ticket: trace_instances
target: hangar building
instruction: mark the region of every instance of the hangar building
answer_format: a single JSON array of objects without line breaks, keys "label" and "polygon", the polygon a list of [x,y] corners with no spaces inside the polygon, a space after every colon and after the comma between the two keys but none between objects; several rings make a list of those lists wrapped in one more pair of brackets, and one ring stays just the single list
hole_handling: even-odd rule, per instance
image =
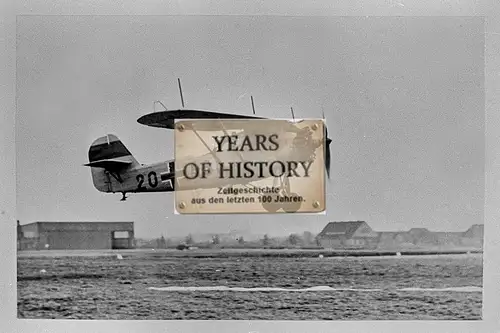
[{"label": "hangar building", "polygon": [[128,249],[134,247],[134,222],[35,222],[24,225],[18,225],[18,247],[20,250],[37,249],[65,249],[69,250],[76,249]]}]

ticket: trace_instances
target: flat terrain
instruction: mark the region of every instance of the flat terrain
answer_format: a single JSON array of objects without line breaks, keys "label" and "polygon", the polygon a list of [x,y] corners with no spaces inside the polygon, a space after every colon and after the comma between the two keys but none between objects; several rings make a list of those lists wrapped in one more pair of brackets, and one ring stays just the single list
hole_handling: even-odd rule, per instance
[{"label": "flat terrain", "polygon": [[[420,256],[330,257],[326,255],[340,255],[339,252],[292,250],[216,250],[175,251],[129,250],[125,251],[52,251],[20,252],[18,258],[18,318],[127,319],[204,319],[321,320],[431,319],[462,320],[481,320],[482,294],[482,254],[428,255]],[[116,259],[116,253],[121,253],[123,260]],[[318,258],[318,253],[325,253],[323,258]]]},{"label": "flat terrain", "polygon": [[161,258],[170,257],[197,257],[201,258],[210,257],[216,258],[231,257],[239,258],[242,257],[317,257],[322,254],[325,257],[362,256],[395,256],[398,252],[404,255],[462,254],[471,253],[482,253],[482,251],[477,249],[434,250],[430,249],[414,250],[339,250],[315,249],[313,250],[305,249],[217,249],[201,249],[180,251],[175,249],[141,249],[119,250],[46,250],[22,251],[18,252],[18,258],[24,258],[47,257],[53,258],[60,257],[116,257],[117,253],[124,257],[135,258],[141,258],[157,257]]}]

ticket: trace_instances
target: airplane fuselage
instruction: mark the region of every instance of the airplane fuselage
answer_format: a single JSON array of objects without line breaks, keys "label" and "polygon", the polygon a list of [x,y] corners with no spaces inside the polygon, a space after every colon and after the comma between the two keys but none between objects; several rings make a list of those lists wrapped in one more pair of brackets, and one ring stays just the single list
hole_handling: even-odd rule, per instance
[{"label": "airplane fuselage", "polygon": [[109,193],[125,192],[129,193],[152,192],[168,192],[174,190],[174,177],[173,160],[146,165],[140,165],[132,166],[123,170],[118,173],[109,172],[102,168],[92,168],[92,174],[95,186],[99,191]]},{"label": "airplane fuselage", "polygon": [[[323,140],[311,140],[311,129],[307,127],[300,129],[286,124],[270,128],[271,135],[263,135],[264,129],[256,128],[229,134],[225,131],[225,136],[212,136],[214,142],[204,142],[208,151],[199,155],[189,153],[191,147],[184,148],[188,155],[180,155],[176,164],[174,159],[152,164],[140,164],[120,140],[112,133],[94,140],[89,150],[89,162],[85,165],[90,167],[95,188],[100,192],[111,193],[122,193],[124,201],[127,193],[166,192],[216,188],[238,185],[246,185],[267,178],[296,177],[308,177],[311,165],[323,144]],[[189,165],[195,168],[203,168],[207,173],[207,178],[188,175],[194,169],[186,170]],[[181,166],[182,170],[176,170],[176,166]]]},{"label": "airplane fuselage", "polygon": [[[308,166],[314,158],[314,153],[322,143],[312,142],[308,149],[302,149],[297,152],[292,145],[279,154],[246,153],[243,157],[236,152],[223,152],[216,155],[218,159],[217,161],[210,152],[186,160],[198,165],[205,161],[211,161],[213,168],[212,172],[207,178],[198,178],[195,182],[186,180],[182,175],[182,170],[178,170],[178,178],[175,177],[175,160],[169,160],[152,164],[140,164],[131,156],[132,164],[118,171],[111,171],[101,167],[91,167],[94,185],[99,191],[107,193],[133,193],[156,192],[171,192],[175,190],[189,190],[213,188],[220,187],[222,182],[225,186],[238,185],[245,185],[260,179],[272,177],[269,167],[264,167],[262,176],[255,175],[251,177],[244,177],[249,161],[259,160],[269,164],[275,161],[286,161],[293,150],[293,155],[299,161],[293,162],[293,174],[297,176],[302,173],[308,173]],[[220,164],[222,160],[227,170],[223,172],[225,177],[220,177]],[[186,161],[182,161],[181,165],[186,166]],[[291,162],[285,162],[289,168]],[[258,168],[254,166],[255,172],[258,172]],[[233,172],[227,169],[233,169]],[[234,173],[234,177],[230,175]]]}]

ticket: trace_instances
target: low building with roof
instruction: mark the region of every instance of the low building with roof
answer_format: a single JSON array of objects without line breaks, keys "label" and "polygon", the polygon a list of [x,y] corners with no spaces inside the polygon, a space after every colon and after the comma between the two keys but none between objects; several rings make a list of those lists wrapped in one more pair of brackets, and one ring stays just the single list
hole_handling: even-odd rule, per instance
[{"label": "low building with roof", "polygon": [[317,238],[321,247],[330,249],[337,248],[376,248],[378,243],[379,233],[373,231],[369,225],[364,221],[344,221],[340,222],[329,222],[322,231],[318,234]]},{"label": "low building with roof", "polygon": [[103,249],[127,249],[134,248],[134,222],[35,222],[23,225],[18,224],[18,249],[23,250],[60,249],[69,250],[82,249],[86,250]]},{"label": "low building with roof", "polygon": [[484,235],[484,225],[482,224],[473,224],[468,230],[463,233],[463,237],[468,238],[472,238],[483,239]]},{"label": "low building with roof", "polygon": [[476,224],[470,227],[467,231],[461,232],[437,232],[431,231],[425,228],[413,228],[407,231],[399,231],[379,232],[373,231],[369,225],[364,221],[347,221],[343,222],[331,222],[326,225],[322,231],[318,234],[317,239],[320,246],[326,249],[394,249],[417,248],[483,248],[484,225]]},{"label": "low building with roof", "polygon": [[482,248],[483,247],[484,237],[484,225],[480,224],[473,224],[468,230],[463,233],[461,239],[461,243],[466,246],[473,247],[478,247]]}]

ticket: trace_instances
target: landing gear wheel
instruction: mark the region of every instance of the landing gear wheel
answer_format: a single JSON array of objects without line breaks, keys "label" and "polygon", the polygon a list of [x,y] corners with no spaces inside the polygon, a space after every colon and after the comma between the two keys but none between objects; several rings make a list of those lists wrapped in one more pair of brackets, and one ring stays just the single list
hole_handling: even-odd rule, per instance
[{"label": "landing gear wheel", "polygon": [[[293,213],[297,212],[300,208],[302,204],[302,202],[301,201],[297,201],[295,202],[285,202],[281,203],[283,210],[288,213]],[[293,193],[293,192],[289,194],[288,193],[288,197],[292,197],[290,198],[296,197],[300,197],[297,193]]]},{"label": "landing gear wheel", "polygon": [[275,202],[276,198],[280,196],[277,194],[275,194],[270,197],[272,197],[271,202],[264,202],[262,203],[262,207],[268,212],[273,213],[277,212],[281,207],[282,206],[281,203],[277,202]]}]

